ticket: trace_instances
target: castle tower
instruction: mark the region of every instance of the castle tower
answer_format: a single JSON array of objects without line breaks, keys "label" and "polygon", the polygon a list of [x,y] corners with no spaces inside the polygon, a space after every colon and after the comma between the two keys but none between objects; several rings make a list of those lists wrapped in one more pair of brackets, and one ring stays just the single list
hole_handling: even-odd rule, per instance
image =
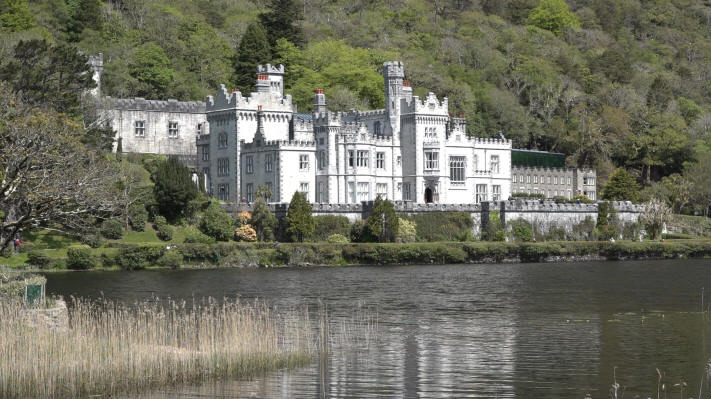
[{"label": "castle tower", "polygon": [[[257,88],[258,92],[266,91],[279,96],[280,98],[283,97],[283,79],[285,71],[283,65],[273,66],[269,64],[257,66]],[[266,88],[260,86],[260,81],[263,83],[267,83]]]},{"label": "castle tower", "polygon": [[317,89],[315,93],[314,100],[314,113],[322,113],[326,112],[326,98],[324,92],[323,94],[323,89]]},{"label": "castle tower", "polygon": [[385,87],[385,99],[387,112],[389,120],[390,131],[384,133],[394,135],[399,135],[400,125],[400,101],[403,96],[403,90],[404,68],[403,63],[399,61],[392,61],[383,63],[383,72]]},{"label": "castle tower", "polygon": [[99,52],[97,56],[89,56],[88,59],[93,75],[92,76],[96,84],[96,88],[93,89],[89,92],[96,97],[99,97],[101,93],[101,78],[103,71],[103,54]]}]

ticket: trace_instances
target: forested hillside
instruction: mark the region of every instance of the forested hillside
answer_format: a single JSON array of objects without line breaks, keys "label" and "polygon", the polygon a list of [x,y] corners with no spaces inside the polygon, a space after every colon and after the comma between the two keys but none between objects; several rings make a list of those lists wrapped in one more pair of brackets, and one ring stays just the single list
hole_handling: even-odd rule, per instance
[{"label": "forested hillside", "polygon": [[249,91],[256,62],[285,63],[287,70],[287,88],[302,111],[310,111],[313,89],[323,87],[333,109],[383,107],[381,68],[383,61],[397,59],[405,62],[407,78],[420,96],[429,91],[449,98],[453,113],[466,115],[471,135],[496,137],[500,131],[518,147],[567,153],[570,165],[595,166],[603,183],[616,167],[625,167],[646,188],[645,195],[660,194],[677,210],[706,212],[711,196],[708,180],[711,168],[711,0],[567,0],[405,0],[263,0],[0,0],[0,61],[15,57],[15,46],[20,39],[45,38],[53,42],[75,44],[87,54],[105,54],[104,94],[119,97],[136,96],[196,100],[214,92],[221,82]]}]

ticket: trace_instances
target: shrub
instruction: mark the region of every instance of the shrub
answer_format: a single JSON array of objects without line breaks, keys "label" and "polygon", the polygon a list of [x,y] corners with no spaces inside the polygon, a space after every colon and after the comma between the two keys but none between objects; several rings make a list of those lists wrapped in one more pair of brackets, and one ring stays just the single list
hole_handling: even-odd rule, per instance
[{"label": "shrub", "polygon": [[28,262],[29,264],[38,268],[43,269],[47,267],[51,264],[52,259],[46,254],[42,251],[38,250],[33,250],[28,253]]},{"label": "shrub", "polygon": [[156,230],[156,234],[159,239],[163,241],[168,241],[172,240],[174,231],[173,227],[169,225],[164,217],[158,215],[154,217],[155,223],[154,227]]},{"label": "shrub", "polygon": [[255,230],[249,225],[245,224],[235,229],[234,237],[235,235],[235,240],[239,241],[248,242],[253,242],[257,241],[257,235]]},{"label": "shrub", "polygon": [[418,241],[454,241],[458,235],[465,233],[467,231],[471,231],[473,224],[470,214],[465,212],[424,212],[416,215],[412,218],[416,225],[416,237]]},{"label": "shrub", "polygon": [[401,243],[407,243],[416,241],[417,229],[416,222],[405,218],[400,218],[398,228],[397,241]]},{"label": "shrub", "polygon": [[201,219],[199,227],[202,232],[207,235],[214,238],[218,241],[228,241],[233,232],[233,223],[232,219],[222,208],[218,202],[212,202],[205,211]]},{"label": "shrub", "polygon": [[92,248],[97,248],[101,247],[104,243],[104,239],[103,238],[100,234],[94,234],[96,233],[92,234],[87,234],[81,237],[81,242],[91,247]]},{"label": "shrub", "polygon": [[489,213],[489,221],[484,230],[482,235],[485,240],[490,241],[505,241],[505,229],[502,222],[498,211],[493,211]]},{"label": "shrub", "polygon": [[344,244],[349,243],[349,241],[347,237],[341,234],[333,234],[328,237],[326,241],[329,243],[340,244]]},{"label": "shrub", "polygon": [[117,254],[113,253],[102,253],[100,257],[102,266],[105,267],[110,267],[118,265]]},{"label": "shrub", "polygon": [[326,241],[328,237],[334,234],[339,234],[345,236],[350,236],[351,224],[348,218],[344,216],[328,215],[314,216],[315,228],[315,232],[313,238],[317,241]]},{"label": "shrub", "polygon": [[574,240],[581,240],[590,241],[594,240],[595,236],[595,222],[592,218],[588,216],[581,222],[572,226],[572,233],[570,238]]},{"label": "shrub", "polygon": [[90,248],[86,246],[72,246],[67,249],[67,259],[66,264],[68,268],[78,270],[86,270],[90,268],[96,264],[96,260]]},{"label": "shrub", "polygon": [[184,243],[198,243],[211,244],[215,243],[215,239],[202,233],[201,231],[194,227],[189,227],[186,229]]},{"label": "shrub", "polygon": [[219,255],[211,245],[205,244],[184,244],[178,247],[178,251],[181,253],[185,260],[193,262],[215,262],[219,259]]},{"label": "shrub", "polygon": [[148,213],[145,206],[141,204],[137,204],[130,207],[129,212],[129,219],[131,226],[133,230],[141,232],[145,230],[145,226],[148,219]]},{"label": "shrub", "polygon": [[117,240],[122,238],[124,232],[123,225],[119,220],[115,219],[107,219],[102,223],[101,228],[101,232],[102,236],[108,239],[115,239]]},{"label": "shrub", "polygon": [[157,263],[161,266],[166,267],[173,269],[177,269],[181,267],[183,263],[183,255],[179,251],[171,250],[166,252],[158,259]]},{"label": "shrub", "polygon": [[165,250],[162,245],[146,245],[144,246],[132,244],[125,244],[120,246],[117,258],[117,264],[126,270],[133,270],[142,269],[151,265],[156,264],[157,260],[162,256]]},{"label": "shrub", "polygon": [[546,198],[546,194],[537,193],[529,194],[531,193],[519,192],[515,192],[511,194],[512,199],[513,198],[523,198],[538,199],[542,199]]},{"label": "shrub", "polygon": [[286,231],[290,236],[293,241],[302,242],[312,236],[315,228],[312,208],[304,194],[298,191],[296,191],[293,195],[287,211],[286,222]]},{"label": "shrub", "polygon": [[511,234],[513,241],[527,242],[531,242],[533,238],[533,232],[530,223],[523,219],[517,219],[509,222],[509,226]]},{"label": "shrub", "polygon": [[364,220],[358,220],[352,224],[350,234],[351,242],[373,242],[377,240],[377,238],[373,236],[366,221]]},{"label": "shrub", "polygon": [[372,234],[381,242],[394,242],[397,236],[399,219],[395,212],[393,203],[388,200],[383,200],[379,195],[374,202],[373,208],[371,214],[367,219],[367,223]]}]

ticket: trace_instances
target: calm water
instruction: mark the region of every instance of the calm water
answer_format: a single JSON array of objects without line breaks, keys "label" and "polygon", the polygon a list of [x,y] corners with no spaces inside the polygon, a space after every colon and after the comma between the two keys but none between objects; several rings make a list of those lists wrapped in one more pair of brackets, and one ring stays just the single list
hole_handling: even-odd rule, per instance
[{"label": "calm water", "polygon": [[[48,293],[64,295],[100,296],[127,301],[157,297],[188,298],[209,296],[222,297],[261,298],[278,307],[313,306],[322,301],[334,320],[349,317],[359,302],[378,312],[378,338],[365,349],[331,355],[327,361],[297,370],[276,372],[253,380],[174,388],[146,395],[151,398],[257,397],[262,398],[471,397],[494,398],[582,398],[588,393],[596,398],[608,398],[615,368],[618,382],[625,388],[624,397],[656,397],[657,367],[664,372],[667,387],[685,378],[691,391],[683,397],[698,397],[699,383],[711,354],[711,323],[700,314],[702,286],[707,288],[707,298],[711,296],[711,260],[678,260],[672,261],[557,264],[472,265],[279,269],[58,273],[48,274]],[[679,389],[671,387],[668,396],[679,398]],[[711,386],[703,385],[704,397],[711,397]]]}]

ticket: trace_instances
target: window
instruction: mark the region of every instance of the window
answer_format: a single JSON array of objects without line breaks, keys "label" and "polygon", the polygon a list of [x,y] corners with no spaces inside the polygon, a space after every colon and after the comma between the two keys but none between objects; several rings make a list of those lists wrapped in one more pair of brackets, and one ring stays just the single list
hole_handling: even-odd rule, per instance
[{"label": "window", "polygon": [[571,179],[569,176],[567,179],[567,184],[570,185],[571,185]]},{"label": "window", "polygon": [[203,133],[203,125],[202,123],[198,123],[197,126],[197,135],[202,135]]},{"label": "window", "polygon": [[325,196],[325,186],[323,182],[319,182],[318,185],[317,197],[317,201],[318,203],[322,203],[327,202]]},{"label": "window", "polygon": [[229,184],[219,184],[217,188],[217,196],[218,200],[228,200],[229,198]]},{"label": "window", "polygon": [[517,181],[517,175],[513,174],[515,175],[512,175],[512,183],[516,183]]},{"label": "window", "polygon": [[595,185],[595,181],[594,177],[583,177],[583,185]]},{"label": "window", "polygon": [[265,157],[265,172],[267,173],[271,173],[273,169],[273,159],[272,154],[266,154]]},{"label": "window", "polygon": [[425,170],[439,170],[438,157],[438,151],[425,151]]},{"label": "window", "polygon": [[387,183],[377,183],[376,186],[376,194],[382,199],[387,199]]},{"label": "window", "polygon": [[410,183],[403,183],[403,201],[410,201],[411,199]]},{"label": "window", "polygon": [[501,199],[501,186],[499,185],[493,185],[492,188],[492,201],[500,201]]},{"label": "window", "polygon": [[220,133],[218,137],[218,148],[227,148],[228,144],[228,141],[227,134],[223,132],[224,133]]},{"label": "window", "polygon": [[527,183],[531,183],[531,175],[527,175]]},{"label": "window", "polygon": [[557,176],[555,177],[554,178],[553,184],[557,185],[558,183],[558,178]]},{"label": "window", "polygon": [[548,184],[551,184],[551,176],[548,176],[547,181]]},{"label": "window", "polygon": [[178,122],[174,121],[169,121],[168,124],[168,137],[171,138],[177,138],[178,136]]},{"label": "window", "polygon": [[426,142],[436,142],[437,140],[437,135],[436,128],[432,127],[427,127],[426,126],[424,135],[425,141]]},{"label": "window", "polygon": [[266,182],[266,184],[265,185],[268,191],[268,198],[267,196],[266,200],[271,200],[273,197],[274,192],[273,190],[273,186],[272,182]]},{"label": "window", "polygon": [[464,184],[465,180],[465,166],[466,162],[464,156],[449,156],[450,179],[451,183],[459,185]]},{"label": "window", "polygon": [[560,180],[560,184],[562,185],[565,185],[565,177],[563,176],[561,176],[559,182]]},{"label": "window", "polygon": [[384,169],[385,167],[385,153],[383,152],[377,152],[376,155],[376,168],[380,169]]},{"label": "window", "polygon": [[360,167],[368,167],[369,152],[367,151],[357,151],[357,166]]},{"label": "window", "polygon": [[309,201],[309,183],[307,182],[301,182],[300,185],[299,191],[305,195],[307,201]]},{"label": "window", "polygon": [[209,159],[209,146],[201,146],[202,150],[202,160],[204,161],[208,161]]},{"label": "window", "polygon": [[350,167],[354,167],[354,161],[355,163],[354,156],[354,152],[353,150],[349,150],[348,153],[348,166]]},{"label": "window", "polygon": [[318,161],[319,169],[322,169],[326,167],[326,152],[324,151],[319,151],[318,156]]},{"label": "window", "polygon": [[248,174],[252,174],[254,169],[253,155],[248,155],[246,158],[246,173]]},{"label": "window", "polygon": [[252,183],[248,183],[247,185],[246,183],[246,198],[247,202],[251,202],[250,203],[254,201],[253,194],[253,185]]},{"label": "window", "polygon": [[357,185],[357,196],[359,201],[367,201],[370,199],[369,192],[369,183],[365,182],[358,182]]},{"label": "window", "polygon": [[401,166],[401,157],[399,154],[396,159],[397,166]]},{"label": "window", "polygon": [[299,167],[301,171],[308,170],[309,168],[309,162],[308,155],[306,154],[300,154],[299,157]]},{"label": "window", "polygon": [[541,184],[545,183],[545,177],[541,175],[540,178],[540,180]]},{"label": "window", "polygon": [[355,183],[353,182],[348,182],[348,193],[350,200],[351,203],[356,203],[356,198]]},{"label": "window", "polygon": [[485,184],[477,184],[476,187],[476,203],[479,203],[487,201],[487,185]]},{"label": "window", "polygon": [[224,176],[229,175],[230,171],[229,170],[229,158],[219,158],[217,161],[217,175],[220,176]]},{"label": "window", "polygon": [[324,139],[322,138],[320,138],[318,139],[319,145],[323,145],[324,143]]},{"label": "window", "polygon": [[497,155],[492,155],[490,159],[490,168],[492,173],[499,173],[500,170],[499,165],[499,156]]},{"label": "window", "polygon": [[376,135],[380,135],[381,133],[381,125],[380,121],[376,121],[374,124],[374,134]]},{"label": "window", "polygon": [[134,124],[134,130],[135,136],[140,137],[144,137],[145,135],[145,121],[135,121]]},{"label": "window", "polygon": [[538,183],[538,175],[534,175],[534,183]]}]

